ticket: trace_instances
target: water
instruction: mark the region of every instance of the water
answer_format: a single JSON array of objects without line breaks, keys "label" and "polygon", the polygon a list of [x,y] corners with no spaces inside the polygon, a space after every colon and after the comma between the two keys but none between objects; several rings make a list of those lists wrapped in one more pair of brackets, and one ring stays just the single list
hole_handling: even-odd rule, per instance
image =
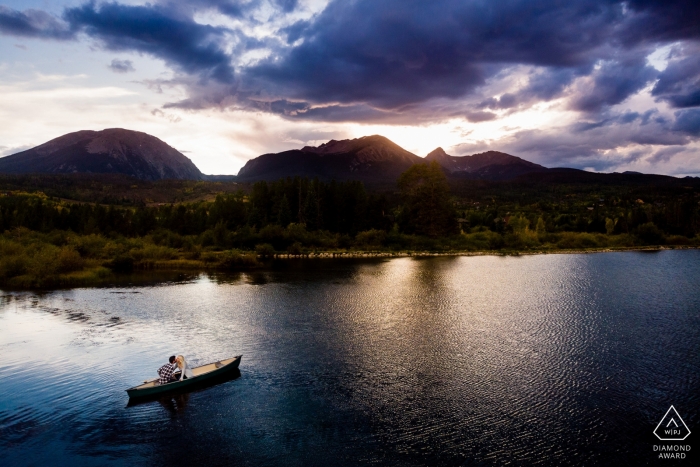
[{"label": "water", "polygon": [[[700,251],[511,257],[451,257],[365,261],[333,261],[283,262],[270,272],[211,277],[203,276],[146,286],[62,290],[43,294],[5,292],[0,300],[0,449],[3,465],[305,465],[656,465],[654,428],[672,403],[693,432],[697,430],[700,402]],[[183,353],[193,365],[243,353],[239,377],[203,390],[128,407],[125,389],[155,375],[155,370],[173,353]],[[697,448],[692,433],[686,442]]]}]

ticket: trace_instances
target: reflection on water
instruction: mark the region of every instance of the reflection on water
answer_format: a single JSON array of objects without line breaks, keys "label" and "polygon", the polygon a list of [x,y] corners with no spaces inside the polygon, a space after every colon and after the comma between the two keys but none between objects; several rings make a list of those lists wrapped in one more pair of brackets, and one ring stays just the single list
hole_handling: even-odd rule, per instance
[{"label": "reflection on water", "polygon": [[186,407],[189,400],[189,393],[183,393],[175,395],[166,397],[161,397],[157,399],[158,403],[165,409],[173,415],[175,415],[184,411]]},{"label": "reflection on water", "polygon": [[[648,255],[634,253],[516,257],[469,257],[351,261],[284,261],[265,273],[169,278],[155,286],[127,278],[115,287],[66,290],[43,294],[7,293],[0,296],[0,449],[9,465],[199,464],[274,465],[504,465],[512,463],[555,465],[649,465],[654,463],[652,430],[669,405],[674,404],[692,430],[698,418],[698,388],[700,333],[700,251],[671,251]],[[125,389],[151,377],[171,354],[183,354],[193,366],[243,353],[240,375],[194,390],[127,406]]]}]

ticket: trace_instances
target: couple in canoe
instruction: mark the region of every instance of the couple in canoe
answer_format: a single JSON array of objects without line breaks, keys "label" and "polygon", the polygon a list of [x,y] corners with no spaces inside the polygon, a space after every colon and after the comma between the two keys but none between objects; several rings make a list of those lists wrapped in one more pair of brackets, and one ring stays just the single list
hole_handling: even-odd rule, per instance
[{"label": "couple in canoe", "polygon": [[[190,368],[182,355],[169,357],[169,363],[167,363],[158,369],[159,378],[158,381],[159,384],[166,384],[177,381],[181,381],[188,378],[192,378],[194,376]],[[176,369],[181,370],[179,375],[174,374]]]}]

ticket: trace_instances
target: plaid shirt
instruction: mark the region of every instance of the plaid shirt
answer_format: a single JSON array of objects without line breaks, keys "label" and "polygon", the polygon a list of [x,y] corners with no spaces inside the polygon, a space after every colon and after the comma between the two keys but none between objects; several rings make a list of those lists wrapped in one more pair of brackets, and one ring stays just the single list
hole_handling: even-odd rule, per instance
[{"label": "plaid shirt", "polygon": [[158,373],[160,377],[159,380],[159,384],[166,384],[172,382],[172,376],[177,365],[174,364],[169,363],[164,365],[158,369]]}]

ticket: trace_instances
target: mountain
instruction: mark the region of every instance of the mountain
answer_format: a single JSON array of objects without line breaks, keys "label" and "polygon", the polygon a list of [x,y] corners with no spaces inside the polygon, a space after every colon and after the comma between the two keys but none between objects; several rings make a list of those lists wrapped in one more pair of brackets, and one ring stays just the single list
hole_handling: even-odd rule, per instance
[{"label": "mountain", "polygon": [[462,178],[492,180],[506,180],[515,178],[526,173],[547,171],[548,169],[542,166],[508,154],[496,151],[489,151],[469,156],[453,156],[446,154],[442,148],[438,147],[426,156],[425,160],[437,162],[455,178]]},{"label": "mountain", "polygon": [[375,135],[348,140],[332,140],[317,147],[307,146],[299,150],[293,150],[270,154],[265,154],[248,161],[238,174],[238,180],[273,180],[289,176],[317,177],[323,179],[374,181],[387,180],[396,180],[400,174],[414,164],[424,162],[424,159],[402,148],[383,136]]},{"label": "mountain", "polygon": [[203,175],[191,160],[178,151],[157,138],[142,132],[115,128],[99,131],[85,130],[67,134],[36,147],[16,154],[0,158],[0,172],[11,173],[108,173],[125,174],[143,180],[176,179],[202,179]]}]

